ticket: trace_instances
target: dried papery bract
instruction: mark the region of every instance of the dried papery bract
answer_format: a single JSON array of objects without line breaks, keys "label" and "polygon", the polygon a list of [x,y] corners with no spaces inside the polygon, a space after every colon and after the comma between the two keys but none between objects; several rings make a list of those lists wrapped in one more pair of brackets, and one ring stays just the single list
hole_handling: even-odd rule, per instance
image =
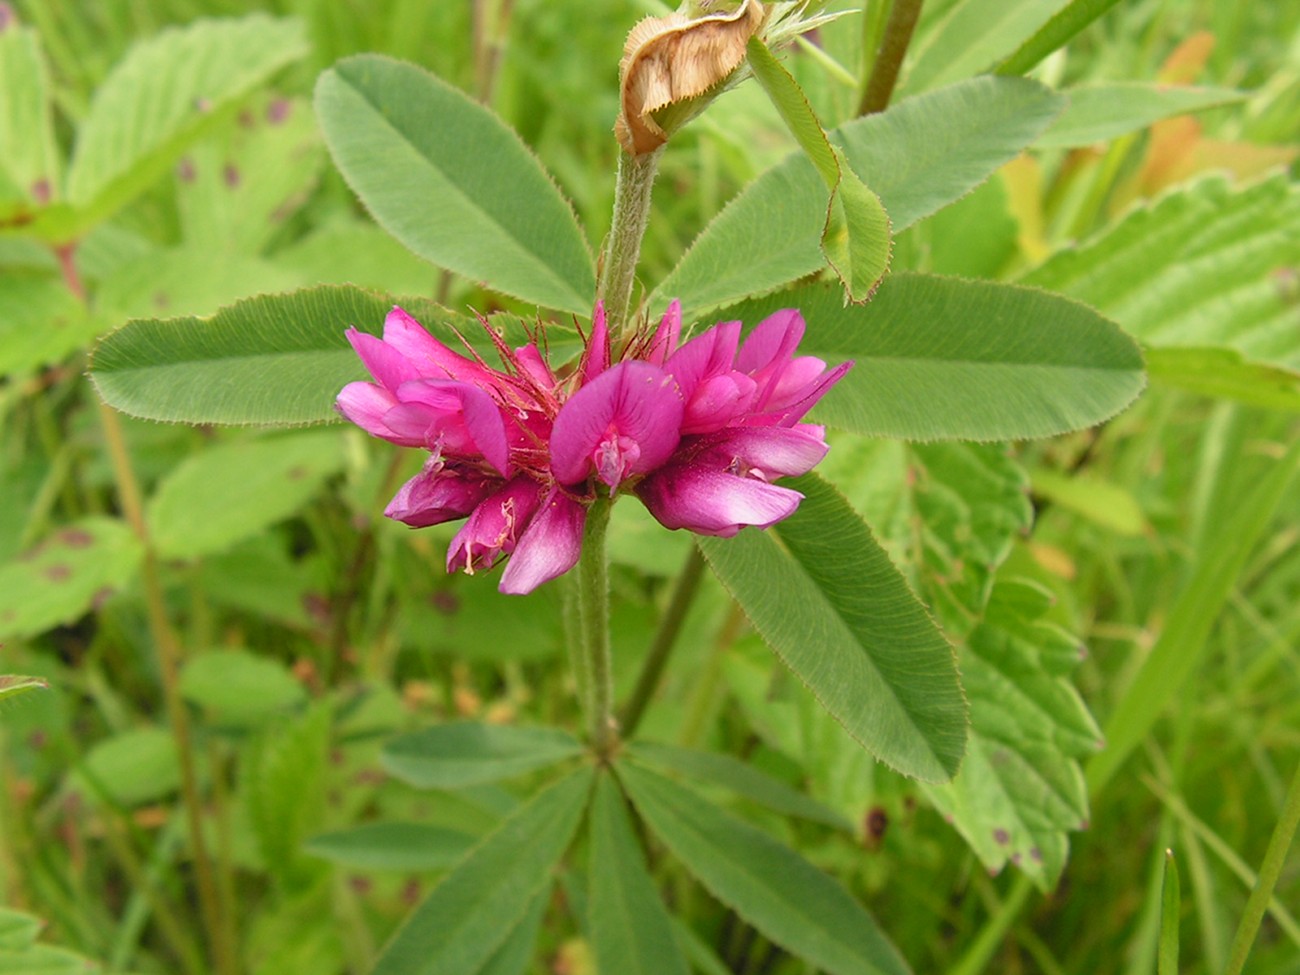
[{"label": "dried papery bract", "polygon": [[[692,107],[689,102],[698,99],[727,79],[744,62],[747,40],[761,29],[767,13],[764,5],[754,0],[744,0],[734,11],[691,18],[681,13],[641,21],[629,35],[620,64],[621,112],[615,126],[616,139],[629,154],[640,155],[651,152],[667,141],[669,133],[653,115],[672,106]],[[688,110],[678,124],[696,113]]]}]

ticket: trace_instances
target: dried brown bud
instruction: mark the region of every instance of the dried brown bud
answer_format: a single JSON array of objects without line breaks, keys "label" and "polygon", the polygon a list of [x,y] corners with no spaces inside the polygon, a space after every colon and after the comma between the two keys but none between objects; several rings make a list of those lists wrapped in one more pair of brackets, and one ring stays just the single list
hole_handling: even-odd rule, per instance
[{"label": "dried brown bud", "polygon": [[767,12],[759,0],[745,0],[735,11],[692,18],[679,13],[644,19],[630,32],[620,64],[621,113],[615,124],[615,136],[626,151],[636,156],[650,152],[666,142],[669,134],[652,115],[663,109],[699,98],[725,80],[744,61],[747,40],[761,28]]}]

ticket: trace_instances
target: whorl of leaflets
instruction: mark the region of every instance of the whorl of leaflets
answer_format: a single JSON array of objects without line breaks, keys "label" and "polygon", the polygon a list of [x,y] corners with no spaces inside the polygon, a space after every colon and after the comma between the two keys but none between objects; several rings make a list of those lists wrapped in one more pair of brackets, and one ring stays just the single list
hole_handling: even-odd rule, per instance
[{"label": "whorl of leaflets", "polygon": [[336,399],[341,414],[376,437],[431,452],[422,470],[399,490],[384,514],[418,528],[467,517],[447,552],[447,571],[486,569],[509,556],[499,587],[503,593],[524,594],[571,569],[579,559],[587,509],[597,497],[633,492],[664,527],[726,537],[746,526],[767,527],[794,513],[803,495],[771,481],[809,472],[827,452],[823,426],[800,422],[809,409],[853,366],[850,361],[828,370],[822,359],[794,355],[805,328],[798,310],[782,310],[760,322],[742,343],[740,322],[724,322],[681,344],[681,308],[675,301],[656,328],[639,331],[615,355],[602,307],[596,306],[590,337],[575,370],[559,376],[534,342],[512,350],[485,322],[504,368],[492,368],[467,346],[468,356],[454,352],[399,307],[387,316],[382,339],[350,328],[348,338],[376,382],[351,382]]}]

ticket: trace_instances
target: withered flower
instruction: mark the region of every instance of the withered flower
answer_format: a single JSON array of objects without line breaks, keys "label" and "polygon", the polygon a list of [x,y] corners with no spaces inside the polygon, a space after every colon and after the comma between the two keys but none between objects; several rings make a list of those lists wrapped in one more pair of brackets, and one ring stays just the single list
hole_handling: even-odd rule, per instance
[{"label": "withered flower", "polygon": [[761,29],[768,14],[764,5],[756,0],[743,0],[731,10],[692,17],[680,12],[664,17],[651,17],[640,21],[628,36],[620,66],[621,112],[614,129],[619,143],[630,155],[644,155],[664,144],[671,132],[701,111],[715,92],[744,61],[747,41]]}]

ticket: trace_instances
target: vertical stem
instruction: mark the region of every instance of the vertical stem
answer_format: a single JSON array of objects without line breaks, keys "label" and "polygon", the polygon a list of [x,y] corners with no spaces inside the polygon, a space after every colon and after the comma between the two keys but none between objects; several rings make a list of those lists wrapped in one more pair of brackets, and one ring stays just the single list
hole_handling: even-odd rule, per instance
[{"label": "vertical stem", "polygon": [[1267,849],[1254,887],[1247,902],[1242,919],[1235,934],[1225,975],[1239,975],[1243,970],[1264,915],[1269,906],[1275,886],[1285,862],[1287,852],[1300,823],[1300,766],[1293,777],[1284,802],[1282,812]]},{"label": "vertical stem", "polygon": [[606,546],[606,535],[612,501],[598,497],[589,510],[585,524],[581,558],[578,567],[578,593],[582,651],[588,676],[587,708],[592,748],[603,762],[610,758],[619,741],[617,725],[612,710],[613,688],[609,630],[609,599]]},{"label": "vertical stem", "polygon": [[211,942],[216,970],[224,975],[233,975],[236,971],[233,948],[225,936],[227,930],[222,918],[213,865],[203,836],[202,803],[194,760],[193,736],[179,687],[182,650],[168,619],[157,557],[151,546],[143,513],[142,496],[130,462],[118,413],[100,402],[99,412],[109,450],[120,502],[127,519],[144,548],[142,575],[150,634],[158,652],[165,708],[177,747],[181,777],[181,789],[204,924]]},{"label": "vertical stem", "polygon": [[686,562],[678,577],[669,603],[644,664],[636,686],[621,714],[622,735],[629,737],[635,732],[646,706],[653,695],[695,595],[703,574],[704,560],[697,547],[692,546]]},{"label": "vertical stem", "polygon": [[641,244],[648,221],[653,185],[663,150],[662,146],[650,152],[634,156],[620,150],[612,222],[604,255],[597,295],[604,304],[610,331],[615,340],[619,339],[627,321]]},{"label": "vertical stem", "polygon": [[[214,966],[221,975],[233,975],[237,972],[233,946],[226,936],[213,868],[203,837],[201,800],[194,761],[192,733],[179,688],[181,647],[167,616],[159,566],[149,538],[143,511],[142,493],[131,465],[119,414],[100,401],[99,414],[111,460],[119,500],[125,517],[143,547],[142,575],[150,634],[158,652],[165,706],[178,751],[182,792],[204,926],[213,945]],[[80,302],[88,299],[75,262],[75,242],[55,248],[66,287]]]},{"label": "vertical stem", "polygon": [[898,78],[901,67],[923,4],[923,0],[894,0],[885,28],[882,42],[874,61],[872,71],[859,106],[859,116],[883,111],[888,105]]}]

